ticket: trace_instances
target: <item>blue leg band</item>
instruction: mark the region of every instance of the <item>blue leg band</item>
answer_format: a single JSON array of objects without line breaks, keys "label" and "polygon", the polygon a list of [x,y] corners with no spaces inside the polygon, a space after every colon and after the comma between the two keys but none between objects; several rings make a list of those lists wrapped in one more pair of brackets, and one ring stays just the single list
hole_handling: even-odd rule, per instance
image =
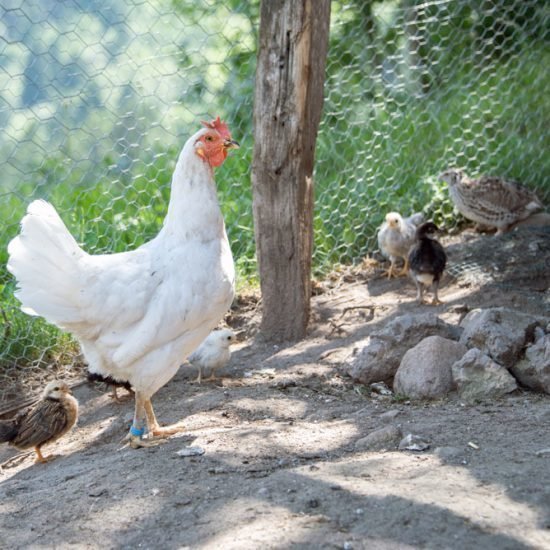
[{"label": "blue leg band", "polygon": [[130,433],[132,436],[141,437],[142,437],[145,431],[145,428],[143,427],[140,429],[136,428],[133,424],[130,429]]}]

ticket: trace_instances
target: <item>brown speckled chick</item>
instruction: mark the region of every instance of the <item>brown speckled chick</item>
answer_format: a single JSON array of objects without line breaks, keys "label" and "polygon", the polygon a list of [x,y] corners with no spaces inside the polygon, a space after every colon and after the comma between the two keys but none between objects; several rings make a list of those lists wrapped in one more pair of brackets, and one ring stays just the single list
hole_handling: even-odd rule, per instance
[{"label": "brown speckled chick", "polygon": [[478,179],[469,179],[462,170],[453,168],[441,173],[439,178],[447,183],[452,201],[459,212],[469,219],[483,225],[497,228],[497,234],[503,233],[513,224],[530,216],[538,210],[542,209],[542,203],[533,192],[514,181],[492,176],[483,176]]},{"label": "brown speckled chick", "polygon": [[36,454],[36,462],[47,462],[49,458],[42,455],[41,448],[45,444],[54,442],[65,434],[75,425],[78,415],[78,402],[71,394],[69,386],[65,383],[57,380],[49,383],[44,390],[40,399],[34,406],[19,413],[15,418],[5,421],[0,421],[0,442],[8,442],[15,447],[22,450],[34,447]]}]

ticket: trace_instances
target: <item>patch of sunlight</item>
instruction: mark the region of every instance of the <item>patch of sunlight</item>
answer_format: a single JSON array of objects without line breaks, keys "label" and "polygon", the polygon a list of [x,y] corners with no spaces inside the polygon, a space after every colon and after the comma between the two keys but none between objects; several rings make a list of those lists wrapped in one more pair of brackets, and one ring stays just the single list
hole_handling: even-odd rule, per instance
[{"label": "patch of sunlight", "polygon": [[307,403],[301,400],[282,397],[278,398],[272,398],[259,400],[250,398],[236,399],[232,402],[232,406],[237,409],[257,414],[263,414],[266,419],[273,418],[277,418],[282,416],[287,417],[302,417],[306,411]]},{"label": "patch of sunlight", "polygon": [[348,444],[357,438],[358,434],[358,430],[355,422],[345,421],[326,421],[313,423],[298,423],[289,427],[285,430],[280,430],[270,435],[270,440],[277,444],[279,448],[291,453],[302,452],[307,455],[318,453],[324,454]]},{"label": "patch of sunlight", "polygon": [[[207,540],[201,541],[201,549],[219,549],[230,550],[234,549],[270,547],[291,540],[293,544],[307,539],[311,535],[310,523],[311,519],[306,516],[291,513],[287,508],[267,503],[261,499],[241,498],[201,517],[202,522],[217,526],[216,533]],[[274,524],[282,527],[275,533],[273,528]]]},{"label": "patch of sunlight", "polygon": [[386,498],[391,495],[421,504],[449,510],[453,514],[494,533],[499,533],[523,543],[550,548],[550,534],[537,527],[539,512],[527,503],[515,501],[508,495],[504,486],[479,480],[464,467],[445,465],[438,458],[431,455],[416,455],[397,453],[388,453],[371,458],[363,458],[344,463],[318,463],[319,469],[314,471],[304,468],[300,469],[301,475],[330,484],[338,484],[352,494],[368,497]]}]

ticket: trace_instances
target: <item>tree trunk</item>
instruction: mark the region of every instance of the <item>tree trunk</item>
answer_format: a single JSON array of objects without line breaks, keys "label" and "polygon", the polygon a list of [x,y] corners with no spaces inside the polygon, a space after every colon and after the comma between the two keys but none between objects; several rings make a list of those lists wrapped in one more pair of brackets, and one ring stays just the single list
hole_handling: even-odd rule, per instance
[{"label": "tree trunk", "polygon": [[330,0],[262,0],[255,94],[254,117],[255,146],[252,173],[255,233],[263,306],[261,332],[266,339],[273,341],[296,340],[305,336],[310,310],[312,245],[313,241],[313,172],[316,137],[322,109],[326,53],[328,48]]}]

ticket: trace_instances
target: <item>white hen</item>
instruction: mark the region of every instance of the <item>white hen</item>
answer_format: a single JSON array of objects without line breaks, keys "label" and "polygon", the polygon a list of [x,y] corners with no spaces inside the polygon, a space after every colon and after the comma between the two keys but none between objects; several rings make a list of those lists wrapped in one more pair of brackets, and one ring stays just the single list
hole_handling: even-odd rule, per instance
[{"label": "white hen", "polygon": [[202,368],[210,369],[210,376],[207,380],[215,380],[215,369],[224,367],[229,361],[231,357],[230,345],[235,341],[235,334],[230,329],[224,329],[211,332],[201,345],[188,357],[188,361],[199,370],[196,381],[200,384],[202,379]]},{"label": "white hen", "polygon": [[21,233],[10,242],[8,268],[18,280],[16,295],[26,313],[41,316],[74,335],[78,340],[92,372],[130,383],[135,391],[135,415],[128,437],[133,447],[156,443],[144,440],[143,435],[164,437],[183,429],[180,425],[160,428],[153,411],[150,398],[176,374],[182,358],[195,349],[218,323],[231,304],[234,294],[234,265],[216,192],[212,169],[223,164],[229,149],[238,147],[225,124],[218,118],[190,137],[181,151],[172,179],[170,204],[162,229],[154,239],[133,251],[107,255],[90,255],[80,248],[51,204],[41,200],[31,203],[21,223]]},{"label": "white hen", "polygon": [[390,259],[390,267],[387,271],[388,279],[394,275],[395,264],[398,258],[404,259],[404,265],[401,271],[397,275],[405,275],[408,270],[408,255],[410,248],[414,245],[417,226],[423,221],[423,215],[419,213],[414,214],[407,218],[403,218],[398,212],[391,212],[386,215],[385,220],[378,232],[378,242],[380,249],[384,255]]}]

